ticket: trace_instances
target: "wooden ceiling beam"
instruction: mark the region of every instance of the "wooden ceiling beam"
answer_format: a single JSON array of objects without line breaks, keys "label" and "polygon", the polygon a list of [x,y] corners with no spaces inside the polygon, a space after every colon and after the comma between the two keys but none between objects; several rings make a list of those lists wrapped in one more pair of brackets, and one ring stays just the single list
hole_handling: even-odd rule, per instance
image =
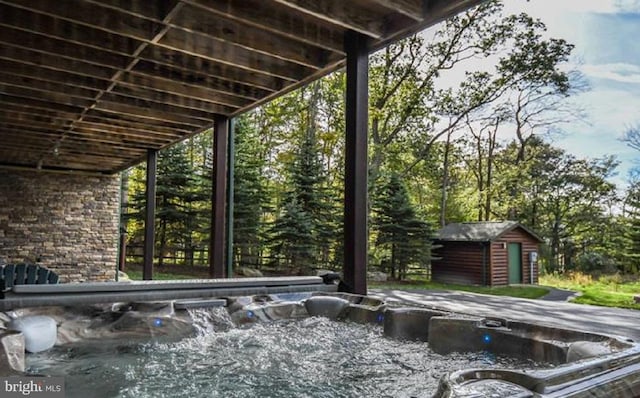
[{"label": "wooden ceiling beam", "polygon": [[[2,6],[0,14],[0,25],[22,31],[40,35],[54,39],[61,40],[67,43],[81,45],[99,49],[109,49],[110,52],[127,56],[131,56],[142,42],[129,37],[100,30],[92,26],[83,25],[47,15],[31,12],[17,8]],[[58,2],[48,2],[54,4]]]},{"label": "wooden ceiling beam", "polygon": [[339,0],[272,0],[275,2],[288,7],[338,26],[361,33],[374,39],[381,39],[385,34],[384,23],[382,15],[373,15],[370,9],[356,5],[354,0],[349,1]]},{"label": "wooden ceiling beam", "polygon": [[47,110],[54,111],[60,111],[64,112],[71,113],[79,112],[82,108],[76,105],[69,105],[61,103],[53,103],[39,99],[25,97],[12,95],[8,95],[5,93],[0,92],[0,103],[7,103],[16,105],[20,106],[21,105],[28,106],[34,108]]},{"label": "wooden ceiling beam", "polygon": [[[78,24],[84,26],[109,32],[139,40],[149,40],[164,27],[156,18],[147,18],[126,13],[116,8],[106,8],[94,3],[71,0],[12,0],[8,2],[4,0],[0,0],[0,2],[34,12],[39,13]],[[167,10],[159,10],[159,14],[167,13]],[[155,7],[148,7],[150,11],[156,11]],[[161,15],[156,15],[162,21]]]},{"label": "wooden ceiling beam", "polygon": [[153,77],[136,73],[129,73],[121,78],[121,84],[125,84],[129,86],[137,87],[141,89],[154,90],[159,92],[192,98],[197,100],[210,102],[218,105],[221,112],[224,109],[230,110],[239,108],[252,102],[252,101],[234,96],[217,92],[204,87],[182,83],[160,77]]},{"label": "wooden ceiling beam", "polygon": [[240,22],[244,24],[253,26],[261,30],[282,36],[343,55],[344,53],[343,35],[342,31],[329,24],[312,20],[301,13],[291,13],[290,9],[277,6],[270,2],[262,0],[245,0],[241,1],[229,0],[184,0],[184,2],[198,7],[203,10],[213,13],[217,16]]},{"label": "wooden ceiling beam", "polygon": [[49,81],[36,78],[21,76],[2,72],[0,67],[0,83],[16,87],[26,88],[27,89],[53,93],[64,93],[74,97],[91,99],[100,91],[97,89],[90,89],[70,84]]},{"label": "wooden ceiling beam", "polygon": [[[157,128],[164,128],[170,132],[180,136],[180,132],[185,136],[191,133],[196,125],[181,123],[162,118],[156,115],[148,117],[144,117],[136,113],[126,109],[126,106],[117,107],[112,105],[111,109],[105,109],[97,107],[89,110],[83,119],[88,118],[97,118],[102,120],[102,122],[108,121],[111,122],[124,122],[127,124],[133,124],[152,131]],[[118,108],[124,110],[124,112],[119,112]]]},{"label": "wooden ceiling beam", "polygon": [[158,45],[183,53],[255,72],[269,75],[293,82],[298,81],[318,68],[312,68],[287,61],[268,55],[256,52],[196,33],[191,33],[177,29],[170,29],[158,43]]},{"label": "wooden ceiling beam", "polygon": [[206,59],[192,55],[187,54],[167,48],[155,46],[149,46],[140,54],[139,58],[150,62],[181,69],[190,72],[196,71],[199,73],[220,78],[231,82],[276,92],[290,84],[290,81],[266,74],[239,68],[210,59]]},{"label": "wooden ceiling beam", "polygon": [[[134,148],[146,150],[151,147],[163,146],[171,142],[166,140],[150,140],[146,136],[144,141],[135,140],[131,139],[131,135],[127,135],[108,133],[100,133],[82,129],[77,129],[68,133],[64,142],[77,141],[86,141],[120,147],[124,150],[130,148]],[[49,141],[48,148],[57,141],[58,135],[53,136],[49,133],[42,132],[34,129],[6,128],[0,128],[0,132],[4,138],[13,139],[21,139],[21,137],[34,138],[44,142]]]},{"label": "wooden ceiling beam", "polygon": [[152,76],[159,76],[168,79],[207,88],[222,93],[236,96],[252,100],[256,100],[271,94],[277,90],[269,90],[220,78],[220,77],[206,73],[203,69],[199,68],[188,70],[145,60],[140,60],[136,65],[132,72]]},{"label": "wooden ceiling beam", "polygon": [[188,32],[198,32],[213,40],[220,40],[257,52],[316,69],[326,64],[332,52],[303,42],[279,35],[236,21],[222,18],[218,15],[205,12],[200,8],[192,6],[185,6],[181,11],[171,22],[171,26],[184,29]]},{"label": "wooden ceiling beam", "polygon": [[104,50],[100,48],[91,47],[49,37],[4,26],[0,26],[0,43],[25,49],[43,52],[56,56],[60,56],[104,66],[116,69],[122,69],[126,67],[132,58]]},{"label": "wooden ceiling beam", "polygon": [[24,112],[18,112],[6,110],[0,110],[0,115],[2,118],[0,122],[5,123],[9,122],[13,123],[32,124],[41,124],[43,129],[44,128],[51,130],[55,127],[65,126],[69,125],[72,120],[68,119],[51,117],[44,115],[35,115]]},{"label": "wooden ceiling beam", "polygon": [[424,0],[371,0],[375,3],[391,11],[397,12],[417,22],[421,22],[424,17]]},{"label": "wooden ceiling beam", "polygon": [[30,89],[4,83],[0,83],[0,92],[7,95],[49,103],[50,105],[49,110],[52,107],[57,107],[61,105],[71,106],[83,108],[92,105],[91,101],[87,99],[76,97],[62,93],[50,92],[44,90]]},{"label": "wooden ceiling beam", "polygon": [[121,82],[113,88],[112,93],[134,98],[172,105],[181,108],[204,111],[209,113],[224,114],[232,112],[234,108],[221,105],[217,103],[171,93],[158,91]]},{"label": "wooden ceiling beam", "polygon": [[67,138],[76,139],[82,139],[95,142],[100,142],[110,144],[115,144],[124,145],[136,148],[143,149],[153,148],[171,143],[172,141],[165,136],[150,136],[149,134],[143,135],[128,132],[119,132],[112,130],[106,131],[98,131],[88,128],[74,126],[73,130],[69,131],[67,134]]},{"label": "wooden ceiling beam", "polygon": [[62,57],[58,54],[52,54],[31,49],[20,48],[10,44],[4,43],[0,47],[0,59],[13,62],[25,67],[34,67],[40,69],[45,73],[51,72],[70,73],[91,78],[109,80],[116,70],[111,67],[105,67],[90,63],[74,59]]},{"label": "wooden ceiling beam", "polygon": [[91,113],[87,114],[83,120],[77,122],[75,125],[82,126],[88,123],[93,124],[98,124],[102,125],[106,128],[121,128],[129,130],[133,130],[154,135],[160,135],[170,137],[180,137],[190,133],[192,129],[186,129],[167,123],[149,123],[143,122],[135,118],[131,118],[127,116],[120,116],[116,114],[101,112],[93,109]]},{"label": "wooden ceiling beam", "polygon": [[44,81],[56,83],[63,83],[70,86],[78,87],[87,89],[98,90],[108,87],[108,80],[89,77],[75,73],[50,69],[45,66],[36,66],[8,60],[0,58],[0,72],[13,75],[17,77],[23,77],[37,79]]},{"label": "wooden ceiling beam", "polygon": [[7,102],[0,101],[0,108],[5,111],[11,111],[19,113],[23,113],[33,115],[47,116],[53,118],[69,120],[75,117],[76,115],[72,113],[69,113],[56,110],[45,109],[24,105],[20,105]]},{"label": "wooden ceiling beam", "polygon": [[15,115],[9,118],[5,117],[1,120],[0,126],[10,128],[32,128],[39,129],[42,131],[46,131],[50,133],[52,137],[55,136],[57,129],[62,128],[68,127],[70,124],[70,122],[57,122],[59,123],[44,122],[18,116],[19,115]]},{"label": "wooden ceiling beam", "polygon": [[162,102],[157,102],[126,96],[111,92],[110,92],[103,95],[98,106],[104,102],[114,103],[144,109],[152,109],[163,114],[192,118],[200,124],[203,122],[208,122],[212,120],[215,113],[198,110],[179,107]]},{"label": "wooden ceiling beam", "polygon": [[201,119],[197,119],[176,114],[171,114],[164,112],[158,110],[113,102],[101,101],[92,109],[103,112],[114,113],[125,116],[127,115],[131,117],[138,118],[145,121],[153,120],[161,122],[170,122],[177,126],[180,126],[189,130],[198,128],[207,122]]}]

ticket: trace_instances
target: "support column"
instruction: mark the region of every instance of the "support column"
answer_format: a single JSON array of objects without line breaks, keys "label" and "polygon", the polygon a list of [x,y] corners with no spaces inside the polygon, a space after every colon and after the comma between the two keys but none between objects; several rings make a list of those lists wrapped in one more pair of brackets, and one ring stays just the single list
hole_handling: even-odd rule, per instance
[{"label": "support column", "polygon": [[228,171],[227,176],[228,180],[227,189],[227,229],[226,233],[227,241],[226,273],[227,277],[231,277],[233,274],[233,241],[234,213],[234,181],[235,149],[235,119],[231,119],[229,122],[228,149]]},{"label": "support column", "polygon": [[144,247],[143,280],[153,280],[154,242],[155,238],[154,233],[155,229],[156,189],[157,157],[157,150],[149,149],[147,153],[146,182],[146,203],[145,224]]},{"label": "support column", "polygon": [[344,282],[349,292],[359,294],[367,294],[367,285],[366,278],[368,255],[368,153],[368,53],[366,36],[349,30],[345,35],[345,50],[347,55],[346,74],[346,111],[345,120],[346,126],[345,149],[345,182],[344,205]]},{"label": "support column", "polygon": [[225,254],[226,200],[227,178],[227,168],[228,162],[227,155],[229,128],[229,118],[225,116],[220,115],[215,118],[214,124],[213,151],[214,157],[212,179],[212,205],[211,236],[209,252],[209,273],[211,278],[223,278],[226,276],[225,267]]}]

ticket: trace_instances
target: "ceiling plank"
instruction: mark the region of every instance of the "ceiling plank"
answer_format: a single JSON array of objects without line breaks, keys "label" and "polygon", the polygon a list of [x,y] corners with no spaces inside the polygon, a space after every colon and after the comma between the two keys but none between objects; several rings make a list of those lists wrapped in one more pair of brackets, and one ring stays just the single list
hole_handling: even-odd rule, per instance
[{"label": "ceiling plank", "polygon": [[302,13],[292,13],[290,9],[281,7],[265,0],[245,0],[241,1],[227,0],[184,0],[185,2],[228,19],[244,23],[265,31],[299,41],[344,55],[343,32],[330,24],[311,20]]},{"label": "ceiling plank", "polygon": [[134,85],[127,85],[120,82],[112,91],[112,93],[134,98],[172,105],[178,107],[188,109],[198,110],[211,113],[220,114],[226,114],[231,112],[234,108],[225,107],[218,104],[175,94],[142,88]]},{"label": "ceiling plank", "polygon": [[153,109],[112,102],[103,101],[101,100],[93,109],[104,112],[115,113],[121,115],[127,115],[144,120],[151,120],[171,122],[182,127],[187,129],[198,128],[203,125],[206,121],[176,114],[172,114]]},{"label": "ceiling plank", "polygon": [[39,109],[54,111],[59,111],[69,113],[76,113],[82,110],[82,108],[78,106],[62,104],[53,104],[49,102],[38,99],[21,97],[21,96],[8,95],[4,93],[0,92],[0,103],[4,103],[11,104],[19,106],[26,106],[34,108]]},{"label": "ceiling plank", "polygon": [[31,49],[21,48],[5,43],[0,46],[0,59],[18,63],[24,66],[30,66],[40,68],[44,71],[68,72],[73,71],[74,74],[99,79],[110,79],[116,70],[111,67],[104,67],[91,63],[63,57],[59,54],[52,54]]},{"label": "ceiling plank", "polygon": [[48,68],[44,66],[36,66],[13,61],[5,59],[0,59],[0,71],[7,74],[11,74],[20,77],[34,78],[49,82],[54,82],[63,83],[67,85],[89,89],[100,90],[108,87],[109,81],[104,79],[98,79],[73,73],[72,70],[68,72]]},{"label": "ceiling plank", "polygon": [[[47,15],[31,12],[18,8],[3,6],[0,15],[0,25],[18,30],[37,34],[69,43],[79,44],[99,49],[107,49],[111,52],[127,56],[131,56],[142,41],[90,27]],[[131,21],[130,25],[134,25],[137,21]]]},{"label": "ceiling plank", "polygon": [[376,15],[372,14],[370,9],[356,6],[354,1],[334,0],[325,0],[321,1],[313,0],[272,0],[278,3],[307,14],[314,17],[339,26],[343,28],[352,30],[358,32],[375,39],[380,39],[385,35],[384,22],[380,15]]},{"label": "ceiling plank", "polygon": [[148,46],[140,55],[140,59],[147,61],[181,69],[189,72],[193,71],[233,82],[276,92],[290,84],[290,81],[259,72],[242,69],[210,59],[206,59],[167,48],[155,46]]},{"label": "ceiling plank", "polygon": [[0,91],[2,94],[45,102],[49,103],[49,109],[61,105],[75,106],[78,107],[83,108],[92,104],[93,103],[89,100],[61,93],[48,92],[43,90],[29,89],[4,83],[0,83]]},{"label": "ceiling plank", "polygon": [[424,10],[423,6],[424,0],[371,0],[375,3],[388,9],[388,10],[395,11],[418,22],[422,21],[424,17]]},{"label": "ceiling plank", "polygon": [[177,126],[171,123],[145,122],[128,116],[102,112],[92,109],[82,120],[77,122],[76,125],[81,126],[88,124],[98,124],[103,125],[107,128],[119,128],[130,129],[153,135],[156,134],[174,138],[183,136],[190,133],[192,129],[186,129],[182,126]]},{"label": "ceiling plank", "polygon": [[[146,117],[127,109],[123,106],[112,105],[105,108],[96,107],[88,110],[83,120],[90,117],[97,118],[104,122],[119,122],[132,123],[141,127],[152,131],[157,128],[164,128],[171,133],[175,132],[178,137],[180,132],[185,136],[193,131],[199,125],[186,123],[177,122],[154,115]],[[120,108],[125,112],[118,112]]]},{"label": "ceiling plank", "polygon": [[233,108],[237,109],[252,102],[252,101],[238,97],[210,90],[204,87],[182,83],[181,82],[159,77],[152,77],[135,73],[129,73],[121,78],[121,82],[126,83],[127,85],[159,91],[192,98],[203,101],[207,101],[224,106],[230,109]]},{"label": "ceiling plank", "polygon": [[0,43],[4,43],[16,47],[44,52],[53,55],[61,56],[88,62],[117,69],[125,68],[132,58],[123,55],[117,54],[94,47],[86,46],[29,32],[3,26],[0,26]]},{"label": "ceiling plank", "polygon": [[[275,35],[253,26],[229,19],[221,18],[217,15],[205,12],[200,8],[192,6],[187,6],[172,20],[171,26],[183,28],[188,32],[198,32],[214,40],[221,40],[248,49],[313,68],[317,68],[326,64],[330,55],[329,51],[280,35]],[[266,35],[270,35],[268,40],[265,40]]]},{"label": "ceiling plank", "polygon": [[163,102],[158,102],[125,96],[116,93],[110,92],[103,95],[100,100],[100,103],[105,102],[109,102],[145,109],[152,109],[171,115],[183,116],[195,119],[199,119],[200,123],[213,120],[214,114],[213,112],[179,107]]},{"label": "ceiling plank", "polygon": [[22,76],[18,76],[11,74],[2,72],[3,69],[0,68],[0,83],[10,85],[16,87],[21,87],[34,90],[55,93],[59,93],[61,92],[75,97],[92,99],[99,90],[97,89],[90,89],[69,84],[53,82],[36,78]]},{"label": "ceiling plank", "polygon": [[318,68],[312,68],[287,61],[268,55],[256,52],[197,33],[191,33],[176,29],[170,29],[159,42],[158,45],[164,47],[191,55],[203,58],[259,73],[266,74],[294,82],[302,78]]},{"label": "ceiling plank", "polygon": [[[8,1],[0,0],[3,3],[68,21],[89,27],[94,28],[140,40],[150,40],[163,28],[163,24],[157,20],[144,18],[123,12],[117,9],[100,7],[100,5],[74,0],[14,0]],[[167,10],[159,10],[157,17],[162,20],[161,15],[166,15]],[[155,7],[148,7],[152,11],[156,11]]]},{"label": "ceiling plank", "polygon": [[204,87],[216,91],[226,94],[246,98],[251,100],[255,100],[270,94],[276,90],[268,90],[250,85],[238,83],[205,73],[199,68],[197,69],[187,70],[144,60],[140,60],[136,65],[133,72],[154,76],[159,76],[173,80]]}]

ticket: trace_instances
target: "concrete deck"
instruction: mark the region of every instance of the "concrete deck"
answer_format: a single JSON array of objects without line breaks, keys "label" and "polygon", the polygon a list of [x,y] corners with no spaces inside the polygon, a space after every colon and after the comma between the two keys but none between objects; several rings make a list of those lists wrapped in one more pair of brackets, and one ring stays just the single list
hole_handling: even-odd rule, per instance
[{"label": "concrete deck", "polygon": [[490,316],[572,329],[576,329],[612,335],[627,337],[640,342],[640,311],[635,310],[603,307],[552,301],[534,300],[500,296],[494,296],[464,292],[428,290],[396,290],[370,289],[368,294],[382,298],[390,304],[403,304],[430,308],[478,316]]}]

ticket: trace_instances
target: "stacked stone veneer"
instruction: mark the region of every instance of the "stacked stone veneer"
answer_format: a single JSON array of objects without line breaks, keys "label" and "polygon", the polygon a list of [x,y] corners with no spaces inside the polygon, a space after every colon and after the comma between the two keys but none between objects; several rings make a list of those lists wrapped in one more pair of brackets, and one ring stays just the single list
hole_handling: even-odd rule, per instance
[{"label": "stacked stone veneer", "polygon": [[115,280],[119,223],[119,176],[92,176],[6,170],[0,169],[0,260],[7,262],[35,262],[55,270],[60,276],[62,282],[75,282]]}]

